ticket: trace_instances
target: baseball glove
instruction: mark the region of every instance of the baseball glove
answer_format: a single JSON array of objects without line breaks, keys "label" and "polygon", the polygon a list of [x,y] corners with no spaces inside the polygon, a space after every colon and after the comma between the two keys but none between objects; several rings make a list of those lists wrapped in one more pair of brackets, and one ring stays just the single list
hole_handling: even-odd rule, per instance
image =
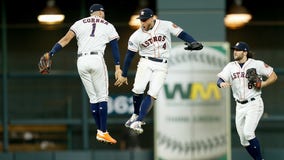
[{"label": "baseball glove", "polygon": [[45,53],[42,55],[38,64],[39,72],[44,75],[49,73],[51,68],[52,61],[50,56],[48,52],[46,53]]},{"label": "baseball glove", "polygon": [[249,84],[248,82],[249,86],[253,86],[258,89],[262,88],[261,87],[261,78],[257,73],[255,68],[249,68],[248,70],[247,68],[246,75],[247,80],[248,78]]},{"label": "baseball glove", "polygon": [[201,43],[197,42],[193,42],[189,43],[187,42],[185,43],[186,47],[183,49],[188,50],[200,50],[204,47],[203,46]]}]

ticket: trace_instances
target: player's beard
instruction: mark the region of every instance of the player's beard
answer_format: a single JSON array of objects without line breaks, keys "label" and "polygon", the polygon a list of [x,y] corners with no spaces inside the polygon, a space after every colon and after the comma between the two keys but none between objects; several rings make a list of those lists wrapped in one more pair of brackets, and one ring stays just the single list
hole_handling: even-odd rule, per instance
[{"label": "player's beard", "polygon": [[235,59],[234,60],[238,61],[242,59],[242,57],[241,56],[237,56],[233,58]]},{"label": "player's beard", "polygon": [[234,60],[239,61],[243,59],[244,58],[244,54],[240,54],[236,55],[235,53],[234,58]]},{"label": "player's beard", "polygon": [[245,63],[247,60],[248,59],[244,53],[243,53],[239,55],[234,57],[235,60],[239,62],[237,63]]}]

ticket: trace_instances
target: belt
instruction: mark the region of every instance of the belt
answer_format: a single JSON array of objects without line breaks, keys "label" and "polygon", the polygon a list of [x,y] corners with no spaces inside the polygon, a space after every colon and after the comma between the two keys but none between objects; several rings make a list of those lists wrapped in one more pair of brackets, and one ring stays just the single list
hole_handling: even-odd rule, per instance
[{"label": "belt", "polygon": [[241,104],[245,104],[251,101],[254,101],[256,99],[254,98],[250,98],[252,99],[242,101],[238,100],[236,100],[237,102]]},{"label": "belt", "polygon": [[98,52],[90,52],[88,53],[80,53],[77,55],[77,59],[78,58],[82,56],[89,55],[98,55]]},{"label": "belt", "polygon": [[152,57],[142,56],[140,57],[153,61],[158,62],[167,63],[167,60],[165,59],[160,59]]}]

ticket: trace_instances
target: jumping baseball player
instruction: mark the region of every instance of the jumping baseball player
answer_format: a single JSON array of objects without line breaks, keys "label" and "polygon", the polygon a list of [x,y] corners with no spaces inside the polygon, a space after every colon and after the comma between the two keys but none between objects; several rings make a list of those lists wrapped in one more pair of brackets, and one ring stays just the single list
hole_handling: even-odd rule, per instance
[{"label": "jumping baseball player", "polygon": [[[125,83],[128,84],[127,79],[127,72],[133,58],[136,54],[138,52],[141,58],[140,59],[135,77],[134,83],[132,91],[134,94],[133,96],[134,112],[129,120],[125,124],[125,126],[133,130],[139,134],[143,132],[141,125],[146,124],[142,121],[146,115],[151,109],[155,100],[157,99],[158,94],[160,90],[164,84],[166,78],[168,67],[167,61],[169,57],[171,46],[171,35],[173,35],[188,43],[187,44],[186,50],[200,50],[204,47],[202,44],[197,42],[194,38],[185,32],[178,26],[170,21],[161,20],[153,18],[153,12],[150,8],[145,8],[140,11],[140,16],[138,17],[141,23],[141,27],[132,34],[129,39],[128,46],[128,50],[124,62],[123,72],[121,77],[116,80],[115,85],[120,86]],[[148,83],[149,83],[149,90],[144,98],[144,92]]]},{"label": "jumping baseball player", "polygon": [[[236,127],[240,140],[241,144],[245,147],[248,153],[256,160],[262,160],[260,145],[258,139],[256,138],[255,131],[262,115],[264,110],[264,104],[261,95],[261,88],[265,87],[272,84],[277,80],[277,76],[272,67],[266,64],[262,61],[253,59],[252,53],[249,49],[249,46],[244,42],[238,42],[232,47],[234,60],[226,65],[223,69],[218,75],[219,78],[217,82],[218,87],[222,88],[231,87],[234,98],[236,102],[236,112],[235,119]],[[268,78],[264,81],[260,80],[262,75]]]},{"label": "jumping baseball player", "polygon": [[54,46],[49,53],[50,57],[67,45],[72,39],[76,36],[78,48],[77,55],[78,56],[77,63],[77,67],[79,75],[87,93],[90,101],[90,105],[93,116],[97,126],[97,133],[96,138],[97,140],[113,144],[117,142],[116,140],[111,137],[107,131],[107,125],[108,93],[109,95],[108,89],[109,85],[108,74],[107,68],[103,57],[107,42],[108,44],[109,42],[112,49],[112,53],[114,58],[115,70],[115,77],[116,79],[120,77],[122,72],[120,68],[120,55],[118,46],[118,42],[119,36],[116,30],[112,24],[104,19],[105,15],[103,6],[100,4],[93,4],[89,10],[90,16],[79,20],[74,23],[64,37],[61,38]]}]

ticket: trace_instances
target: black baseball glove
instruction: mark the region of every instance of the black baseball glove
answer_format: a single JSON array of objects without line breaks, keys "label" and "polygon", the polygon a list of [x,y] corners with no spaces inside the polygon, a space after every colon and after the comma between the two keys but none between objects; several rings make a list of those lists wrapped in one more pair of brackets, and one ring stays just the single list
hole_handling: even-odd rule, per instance
[{"label": "black baseball glove", "polygon": [[248,82],[249,86],[253,86],[258,89],[262,88],[261,87],[261,78],[257,73],[255,68],[249,68],[248,70],[247,68],[246,75],[247,80],[248,78],[249,84]]},{"label": "black baseball glove", "polygon": [[203,49],[203,45],[201,43],[197,42],[193,42],[189,43],[187,42],[185,43],[186,47],[183,49],[188,50],[199,50]]}]

